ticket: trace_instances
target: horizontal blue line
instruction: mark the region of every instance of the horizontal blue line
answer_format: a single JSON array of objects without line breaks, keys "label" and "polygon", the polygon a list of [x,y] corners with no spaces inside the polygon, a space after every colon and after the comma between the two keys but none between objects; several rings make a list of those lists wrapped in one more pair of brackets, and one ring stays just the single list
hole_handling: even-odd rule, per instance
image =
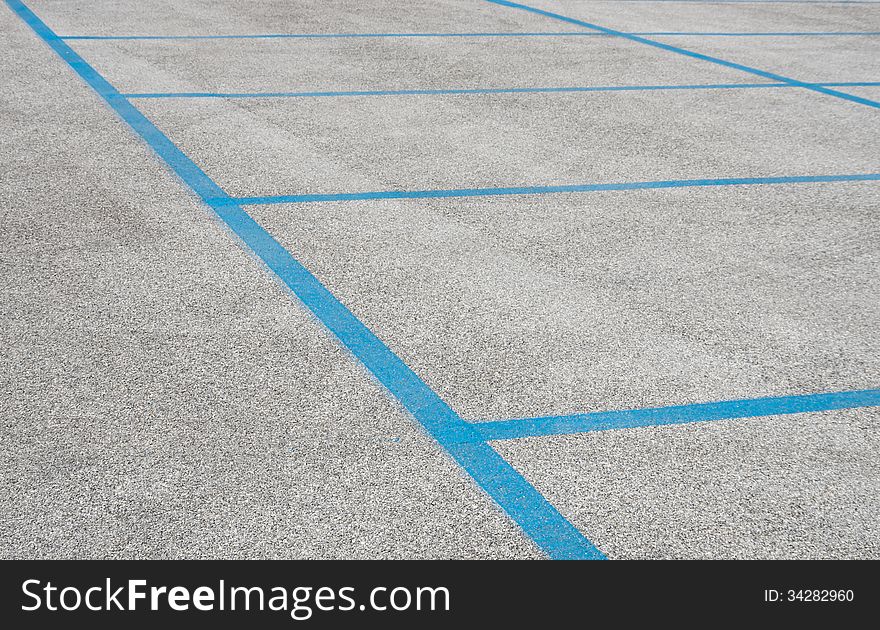
[{"label": "horizontal blue line", "polygon": [[[719,37],[807,37],[818,36],[822,37],[829,36],[880,36],[880,31],[869,31],[863,32],[848,31],[835,32],[833,31],[821,32],[710,32],[655,31],[657,32],[634,32],[628,33],[633,35],[648,36],[696,36]],[[603,33],[594,33],[597,35],[610,35]]]},{"label": "horizontal blue line", "polygon": [[[782,3],[823,5],[826,4],[880,4],[880,0],[614,0],[619,2],[640,3],[681,3],[704,4],[767,4]],[[596,0],[600,2],[605,2],[609,0]]]},{"label": "horizontal blue line", "polygon": [[414,38],[437,37],[542,37],[565,36],[603,36],[603,34],[577,31],[555,32],[470,32],[424,33],[281,33],[259,34],[201,35],[110,35],[106,36],[94,35],[77,35],[61,37],[64,40],[168,40],[211,39],[321,39],[374,38]]},{"label": "horizontal blue line", "polygon": [[[521,88],[459,88],[437,89],[373,90],[274,92],[162,92],[125,93],[125,97],[133,99],[198,98],[222,99],[266,98],[337,97],[382,96],[438,95],[498,94],[544,93],[565,93],[633,91],[694,90],[729,89],[781,88],[800,87],[785,83],[732,83],[726,84],[658,85],[604,86],[525,87]],[[837,82],[835,83],[816,83],[810,84],[828,87],[861,87],[880,86],[880,82]]]},{"label": "horizontal blue line", "polygon": [[[436,38],[523,37],[610,37],[609,33],[575,31],[553,32],[456,32],[410,33],[280,33],[256,34],[199,35],[73,35],[59,38],[65,40],[117,41],[122,40],[200,40],[251,39],[338,39],[361,38]],[[633,35],[666,36],[758,37],[841,36],[879,36],[880,31],[854,32],[699,32],[674,31],[629,32]]]},{"label": "horizontal blue line", "polygon": [[880,389],[737,400],[655,408],[598,412],[561,416],[553,416],[472,423],[478,434],[486,441],[514,439],[528,437],[572,434],[642,427],[672,425],[728,419],[735,419],[880,406]]},{"label": "horizontal blue line", "polygon": [[704,54],[651,39],[627,33],[523,4],[506,0],[485,0],[489,3],[525,11],[570,24],[579,25],[593,32],[600,32],[613,35],[656,48],[725,67],[734,69],[774,81],[792,84],[819,93],[866,106],[880,109],[880,102],[824,87],[807,83],[785,76]]},{"label": "horizontal blue line", "polygon": [[6,0],[7,5],[95,91],[215,213],[231,232],[265,265],[410,413],[425,430],[523,530],[549,557],[563,559],[603,559],[604,555],[568,521],[520,474],[489,445],[477,438],[469,424],[464,421],[388,347],[255,220],[236,204],[230,203],[223,190],[99,73],[65,43],[20,0]]},{"label": "horizontal blue line", "polygon": [[851,175],[797,176],[705,179],[692,179],[571,185],[448,189],[404,191],[398,190],[367,192],[257,196],[210,199],[213,204],[231,203],[245,205],[326,202],[387,199],[409,199],[524,195],[652,189],[746,185],[818,183],[863,181],[880,181],[880,174],[855,174]]},{"label": "horizontal blue line", "polygon": [[[683,3],[696,4],[775,4],[779,3],[813,5],[840,4],[880,4],[880,0],[614,0],[618,2],[634,3],[664,3],[679,4]],[[606,2],[609,0],[596,0],[600,2]]]}]

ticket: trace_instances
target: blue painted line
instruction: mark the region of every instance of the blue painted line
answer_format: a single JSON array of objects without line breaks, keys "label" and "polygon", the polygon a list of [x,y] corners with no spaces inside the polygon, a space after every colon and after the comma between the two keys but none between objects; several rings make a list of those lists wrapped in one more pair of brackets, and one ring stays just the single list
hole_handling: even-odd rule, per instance
[{"label": "blue painted line", "polygon": [[854,31],[800,32],[695,32],[673,31],[656,31],[652,32],[631,32],[628,34],[647,36],[692,36],[715,37],[817,37],[846,36],[850,37],[857,36],[880,36],[880,31],[866,31],[864,32]]},{"label": "blue painted line", "polygon": [[339,39],[362,38],[461,38],[488,37],[492,38],[503,37],[548,37],[571,36],[599,36],[603,34],[580,31],[569,31],[567,32],[465,32],[411,33],[281,33],[259,34],[205,35],[109,35],[105,36],[93,35],[76,35],[60,37],[64,40],[186,40],[239,39]]},{"label": "blue painted line", "polygon": [[541,436],[562,435],[643,427],[672,425],[728,419],[737,419],[880,406],[880,389],[737,400],[655,408],[598,412],[571,415],[516,419],[473,423],[475,429],[482,439],[489,441]]},{"label": "blue painted line", "polygon": [[[595,86],[544,87],[522,88],[460,88],[436,89],[372,90],[323,91],[279,92],[161,92],[127,93],[122,95],[130,99],[184,99],[191,98],[214,99],[285,98],[340,97],[436,95],[514,94],[533,93],[576,93],[630,91],[701,90],[774,88],[791,88],[795,86],[784,83],[755,83],[751,84],[714,84],[668,85]],[[840,82],[838,83],[817,83],[816,85],[840,87],[863,87],[880,86],[880,82]]]},{"label": "blue painted line", "polygon": [[706,89],[780,87],[792,87],[785,84],[739,84],[644,86],[619,86],[593,87],[589,86],[514,88],[463,88],[429,89],[379,90],[315,91],[293,92],[250,92],[232,93],[210,92],[179,92],[133,93],[124,94],[128,98],[136,99],[147,98],[159,99],[166,98],[262,98],[384,96],[435,95],[502,94],[540,93],[558,93],[669,90]]},{"label": "blue painted line", "polygon": [[[338,39],[361,38],[440,38],[557,37],[582,36],[593,37],[612,36],[606,33],[583,31],[567,31],[563,32],[480,32],[458,33],[299,33],[240,34],[226,35],[76,35],[59,37],[63,40],[81,41],[158,40],[215,40],[280,39]],[[650,31],[646,32],[632,32],[628,34],[644,36],[700,36],[723,37],[799,37],[822,36],[880,36],[880,31],[820,32],[723,32]]]},{"label": "blue painted line", "polygon": [[[684,3],[695,4],[781,4],[785,3],[790,4],[812,4],[816,5],[833,4],[879,4],[880,0],[615,0],[619,2],[638,3],[665,3],[680,4]],[[609,1],[607,0],[595,0],[599,2]]]},{"label": "blue painted line", "polygon": [[880,181],[880,173],[870,174],[763,177],[672,180],[572,185],[509,187],[458,189],[415,190],[410,191],[396,190],[365,192],[285,195],[269,196],[222,197],[209,200],[213,204],[261,205],[268,204],[304,203],[391,199],[410,199],[526,195],[655,189],[749,185],[794,184],[871,181]]},{"label": "blue painted line", "polygon": [[549,557],[559,559],[601,559],[605,556],[560,514],[550,503],[491,447],[477,438],[470,424],[465,422],[398,357],[256,221],[228,198],[220,187],[211,179],[138,110],[19,0],[5,0],[11,9],[26,23],[97,93],[214,212],[243,245],[262,261],[412,415],[423,427],[471,476]]},{"label": "blue painted line", "polygon": [[[615,0],[619,2],[632,3],[659,3],[682,4],[803,4],[808,5],[845,4],[880,4],[880,0]],[[607,0],[595,0],[599,2],[609,1]]]},{"label": "blue painted line", "polygon": [[741,71],[775,81],[789,84],[816,92],[875,108],[880,109],[880,102],[860,97],[817,85],[803,82],[787,77],[748,66],[725,60],[653,40],[619,31],[577,19],[507,0],[484,0],[493,4],[521,10],[564,22],[581,26],[595,31],[613,35],[660,49]]}]

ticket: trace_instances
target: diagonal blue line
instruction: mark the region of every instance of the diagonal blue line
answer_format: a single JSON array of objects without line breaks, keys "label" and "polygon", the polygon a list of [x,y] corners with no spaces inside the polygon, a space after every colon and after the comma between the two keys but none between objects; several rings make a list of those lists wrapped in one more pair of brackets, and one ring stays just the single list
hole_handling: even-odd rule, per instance
[{"label": "diagonal blue line", "polygon": [[875,108],[880,108],[880,102],[860,97],[817,85],[803,82],[787,77],[748,66],[725,60],[635,35],[626,33],[577,19],[507,0],[484,0],[498,5],[522,10],[611,35],[615,35],[629,40],[671,52],[734,69],[765,78],[795,86]]},{"label": "diagonal blue line", "polygon": [[[630,91],[701,90],[730,89],[779,88],[791,88],[795,86],[784,83],[729,83],[725,84],[661,85],[597,86],[499,88],[467,88],[379,90],[317,91],[283,92],[240,92],[236,93],[210,92],[164,92],[126,93],[122,95],[130,99],[172,99],[195,98],[221,99],[274,98],[349,97],[375,96],[446,95],[505,94],[540,93],[576,93]],[[837,83],[819,83],[815,85],[842,87],[867,87],[880,86],[880,82],[839,82]]]},{"label": "diagonal blue line", "polygon": [[469,424],[465,422],[400,359],[258,223],[236,204],[230,201],[221,188],[181,151],[138,110],[19,0],[5,0],[11,9],[89,85],[104,99],[107,103],[208,206],[256,257],[266,265],[412,415],[424,428],[472,477],[549,557],[559,559],[603,559],[604,555],[560,514],[542,495],[485,442],[480,441]]},{"label": "diagonal blue line", "polygon": [[340,193],[279,195],[275,196],[249,196],[232,198],[224,196],[216,199],[210,199],[211,203],[218,205],[226,204],[251,205],[348,201],[390,199],[410,199],[526,195],[655,189],[744,185],[758,185],[880,181],[880,174],[853,174],[841,175],[793,176],[673,180],[541,186],[471,188],[467,189],[404,190]]},{"label": "diagonal blue line", "polygon": [[561,435],[644,427],[671,425],[727,419],[735,419],[880,406],[880,389],[737,400],[653,408],[599,412],[571,415],[479,422],[471,424],[481,438],[488,441],[540,436]]}]

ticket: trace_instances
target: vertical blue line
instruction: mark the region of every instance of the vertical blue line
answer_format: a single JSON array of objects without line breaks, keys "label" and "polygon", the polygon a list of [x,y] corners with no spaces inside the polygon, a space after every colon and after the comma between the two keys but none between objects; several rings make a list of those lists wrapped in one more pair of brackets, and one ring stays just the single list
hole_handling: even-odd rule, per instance
[{"label": "vertical blue line", "polygon": [[225,224],[300,300],[413,416],[424,428],[472,477],[549,557],[556,559],[603,559],[604,555],[560,514],[532,485],[495,451],[401,360],[300,263],[136,108],[80,56],[65,43],[20,0],[6,0],[7,5],[97,93],[215,213]]}]

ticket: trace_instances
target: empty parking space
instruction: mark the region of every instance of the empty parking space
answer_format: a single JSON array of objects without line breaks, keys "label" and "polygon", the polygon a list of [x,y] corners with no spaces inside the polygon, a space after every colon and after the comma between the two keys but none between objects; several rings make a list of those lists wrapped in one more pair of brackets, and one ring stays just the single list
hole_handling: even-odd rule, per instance
[{"label": "empty parking space", "polygon": [[[880,55],[880,35],[871,37],[859,36],[817,37],[766,37],[759,40],[728,37],[672,37],[656,36],[658,41],[689,49],[697,49],[702,53],[809,82],[826,82],[875,81],[877,72],[876,60]],[[876,28],[880,31],[880,17]]]},{"label": "empty parking space", "polygon": [[816,2],[808,0],[803,2],[776,2],[772,1],[740,2],[701,2],[669,0],[630,2],[622,6],[620,2],[588,0],[538,0],[524,4],[532,7],[599,24],[606,27],[629,32],[655,33],[670,32],[735,33],[789,32],[787,33],[874,31],[880,30],[880,5],[873,3]]},{"label": "empty parking space", "polygon": [[879,123],[871,109],[853,107],[832,97],[816,96],[804,107],[804,96],[797,87],[759,90],[608,92],[583,94],[404,97],[338,99],[330,108],[324,100],[147,100],[137,105],[232,196],[324,194],[378,191],[579,184],[701,178],[785,176],[873,173],[880,171],[877,153],[871,150]]},{"label": "empty parking space", "polygon": [[680,57],[624,40],[581,36],[460,37],[440,35],[420,38],[393,37],[214,40],[149,41],[71,41],[75,49],[103,72],[121,91],[138,94],[259,94],[283,92],[323,92],[576,87],[643,85],[670,85],[736,83],[754,83],[753,78],[733,70],[694,64]]},{"label": "empty parking space", "polygon": [[331,0],[320,2],[300,2],[294,5],[282,0],[263,1],[259,10],[248,10],[237,0],[157,0],[146,3],[120,3],[113,0],[37,0],[28,5],[50,24],[59,36],[131,36],[254,35],[304,33],[381,33],[558,31],[577,30],[560,24],[539,24],[528,16],[498,11],[489,5],[462,0],[439,3],[429,0],[393,0],[365,4],[358,0]]},{"label": "empty parking space", "polygon": [[454,200],[419,200],[254,206],[251,212],[468,419],[486,419],[660,405],[874,386],[878,367],[876,267],[875,184],[848,184],[584,193],[580,195]]},{"label": "empty parking space", "polygon": [[16,133],[2,136],[0,204],[3,210],[2,371],[3,516],[0,520],[0,556],[7,558],[179,558],[536,557],[539,551],[431,442],[308,313],[264,273],[119,120],[4,7],[0,19],[11,44],[12,66],[29,68],[26,74],[5,75],[0,112]]},{"label": "empty parking space", "polygon": [[589,532],[613,558],[875,558],[879,556],[877,521],[880,471],[876,461],[878,412],[874,410],[847,411],[691,425],[496,442],[493,446],[524,471],[528,479],[549,496],[572,521]]},{"label": "empty parking space", "polygon": [[0,24],[9,42],[0,107],[9,131],[2,136],[4,372],[3,439],[8,451],[0,555],[7,557],[236,557],[735,558],[877,557],[880,553],[876,428],[879,393],[880,150],[880,4],[869,2],[651,2],[458,0],[407,2],[75,2],[6,0]]}]

